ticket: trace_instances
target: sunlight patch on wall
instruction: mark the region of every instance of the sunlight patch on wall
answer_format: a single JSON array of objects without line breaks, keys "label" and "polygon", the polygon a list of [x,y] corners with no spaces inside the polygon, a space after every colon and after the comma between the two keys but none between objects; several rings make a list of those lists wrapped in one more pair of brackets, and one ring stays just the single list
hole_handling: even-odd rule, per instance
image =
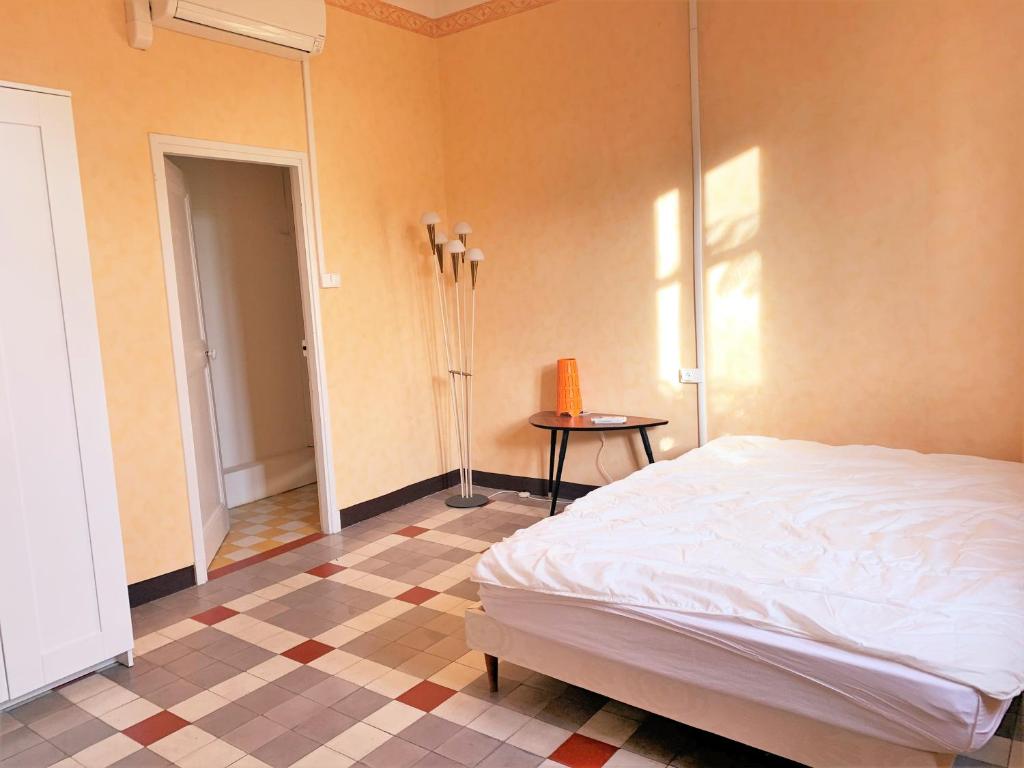
[{"label": "sunlight patch on wall", "polygon": [[659,281],[675,276],[681,265],[680,203],[678,188],[658,197],[654,205],[657,242],[656,276]]},{"label": "sunlight patch on wall", "polygon": [[680,196],[679,189],[672,189],[656,198],[653,207],[656,244],[655,263],[655,275],[658,286],[656,290],[655,303],[657,319],[657,376],[660,390],[667,396],[677,395],[681,391],[678,381],[678,370],[681,363],[682,345],[682,283],[679,272],[682,262]]},{"label": "sunlight patch on wall", "polygon": [[760,185],[760,147],[753,147],[716,167],[705,174],[704,226],[705,243],[710,252],[717,253],[737,247],[750,240],[756,235],[760,225],[761,206]]},{"label": "sunlight patch on wall", "polygon": [[706,273],[706,289],[708,338],[707,363],[709,371],[721,393],[758,385],[762,378],[760,313],[761,308],[762,257],[758,251],[747,253],[711,266]]},{"label": "sunlight patch on wall", "polygon": [[657,322],[658,334],[658,377],[661,382],[678,384],[678,370],[680,363],[681,337],[681,286],[678,280],[658,288],[656,295]]}]

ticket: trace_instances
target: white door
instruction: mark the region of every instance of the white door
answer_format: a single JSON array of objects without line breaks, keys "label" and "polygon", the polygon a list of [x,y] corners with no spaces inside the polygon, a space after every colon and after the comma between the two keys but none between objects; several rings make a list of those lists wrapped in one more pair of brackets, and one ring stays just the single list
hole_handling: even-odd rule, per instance
[{"label": "white door", "polygon": [[123,553],[70,98],[0,86],[0,586],[0,626],[9,696],[17,697],[127,651],[132,644]]},{"label": "white door", "polygon": [[206,562],[210,563],[228,532],[229,521],[219,447],[210,364],[217,351],[209,348],[206,334],[187,186],[182,171],[170,160],[165,160],[169,208],[187,382],[190,416],[195,455]]}]

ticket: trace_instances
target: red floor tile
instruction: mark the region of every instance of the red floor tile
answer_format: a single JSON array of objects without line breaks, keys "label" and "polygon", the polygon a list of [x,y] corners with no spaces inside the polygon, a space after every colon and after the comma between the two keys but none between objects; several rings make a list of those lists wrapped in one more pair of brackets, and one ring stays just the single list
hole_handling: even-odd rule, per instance
[{"label": "red floor tile", "polygon": [[124,730],[123,733],[145,747],[189,725],[188,721],[168,711],[164,710]]},{"label": "red floor tile", "polygon": [[302,538],[254,555],[231,564],[222,566],[208,572],[208,578],[212,580],[223,577],[254,564],[265,561],[272,558],[323,538],[326,534],[320,533],[314,533]]},{"label": "red floor tile", "polygon": [[303,664],[307,664],[331,651],[335,650],[334,648],[321,642],[314,640],[308,640],[282,653],[281,655]]},{"label": "red floor tile", "polygon": [[618,751],[615,746],[575,733],[551,754],[549,759],[572,768],[600,768]]},{"label": "red floor tile", "polygon": [[412,525],[396,531],[398,535],[410,537],[415,537],[427,531],[428,529]]},{"label": "red floor tile", "polygon": [[396,599],[419,605],[440,593],[433,590],[418,586],[410,589],[402,594],[398,595]]},{"label": "red floor tile", "polygon": [[346,568],[336,564],[328,562],[307,570],[306,573],[322,578],[326,578],[337,573],[344,571]]},{"label": "red floor tile", "polygon": [[195,620],[208,625],[213,625],[230,617],[238,614],[238,612],[224,606],[217,606],[192,617]]},{"label": "red floor tile", "polygon": [[426,712],[431,711],[456,693],[456,691],[426,680],[421,682],[398,697],[398,701]]}]

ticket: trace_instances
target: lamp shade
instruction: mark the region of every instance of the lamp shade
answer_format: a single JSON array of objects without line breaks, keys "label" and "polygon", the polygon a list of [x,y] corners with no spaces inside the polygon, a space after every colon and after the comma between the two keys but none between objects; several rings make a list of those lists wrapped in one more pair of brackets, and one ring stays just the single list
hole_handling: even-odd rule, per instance
[{"label": "lamp shade", "polygon": [[484,260],[485,258],[483,251],[479,248],[470,248],[467,253],[467,257],[470,262],[479,262]]},{"label": "lamp shade", "polygon": [[463,221],[456,223],[453,229],[454,234],[459,235],[464,235],[471,234],[473,230],[468,223]]},{"label": "lamp shade", "polygon": [[435,235],[435,243],[442,245],[446,244],[448,241],[448,237],[446,233],[438,231]]},{"label": "lamp shade", "polygon": [[577,361],[573,358],[557,360],[557,392],[556,413],[578,416],[582,413],[582,402]]},{"label": "lamp shade", "polygon": [[465,246],[458,240],[448,242],[448,248],[449,254],[461,254],[465,253]]},{"label": "lamp shade", "polygon": [[435,225],[440,223],[441,219],[439,215],[435,212],[427,212],[422,215],[421,220],[421,224],[426,225]]}]

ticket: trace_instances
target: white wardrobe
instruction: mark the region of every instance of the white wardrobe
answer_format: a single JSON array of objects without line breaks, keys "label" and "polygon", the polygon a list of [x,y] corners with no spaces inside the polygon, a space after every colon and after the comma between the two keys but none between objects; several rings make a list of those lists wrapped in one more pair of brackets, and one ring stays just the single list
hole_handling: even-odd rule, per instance
[{"label": "white wardrobe", "polygon": [[0,705],[64,681],[132,649],[132,638],[126,580],[70,95],[0,82]]}]

